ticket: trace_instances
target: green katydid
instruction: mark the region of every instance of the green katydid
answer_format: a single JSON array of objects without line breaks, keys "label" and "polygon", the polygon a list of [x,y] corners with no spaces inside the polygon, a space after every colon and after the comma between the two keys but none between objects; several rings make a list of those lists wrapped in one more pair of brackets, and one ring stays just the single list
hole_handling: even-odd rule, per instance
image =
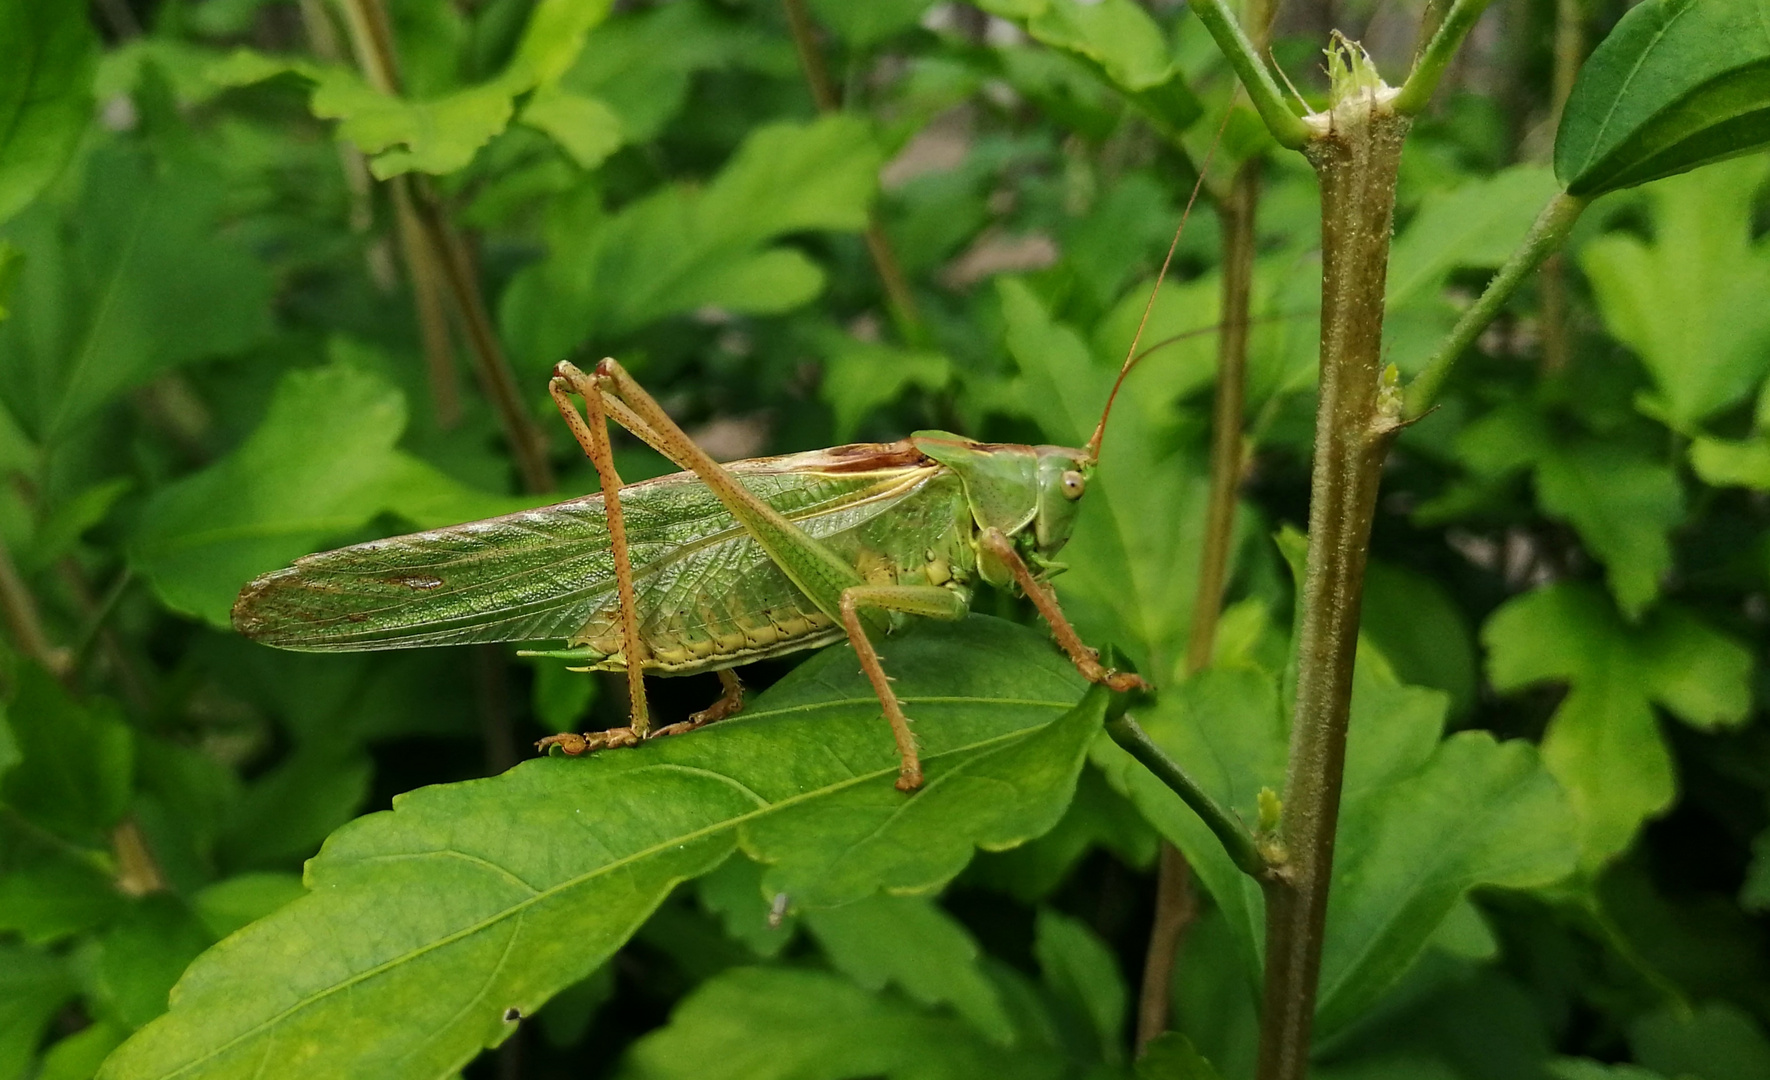
[{"label": "green katydid", "polygon": [[[247,584],[233,609],[233,623],[243,635],[272,646],[301,651],[353,651],[450,644],[566,639],[568,648],[532,653],[626,673],[631,707],[629,726],[600,732],[549,736],[537,745],[573,755],[691,730],[741,709],[743,693],[731,667],[848,638],[883,708],[901,757],[897,788],[911,792],[923,782],[915,739],[868,634],[894,630],[909,616],[964,618],[973,580],[1024,591],[1050,626],[1058,643],[1085,678],[1123,691],[1144,685],[1137,676],[1105,668],[1064,616],[1046,579],[1062,567],[1052,559],[1070,537],[1112,406],[1111,396],[1085,449],[982,443],[943,432],[921,432],[894,443],[860,444],[720,465],[699,447],[614,360],[605,358],[590,374],[561,362],[549,383],[550,395],[599,474],[600,493],[542,509],[314,554]],[[646,672],[667,676],[717,671],[725,688],[719,702],[679,723],[652,727],[643,679]],[[613,419],[686,471],[624,487],[615,469],[606,426]],[[1112,396],[1137,358],[1135,340]]]},{"label": "green katydid", "polygon": [[[741,689],[729,669],[744,663],[849,638],[892,726],[901,760],[898,788],[914,790],[922,776],[911,729],[867,635],[896,628],[907,614],[957,620],[969,611],[968,584],[976,580],[1023,589],[1051,625],[1059,643],[1086,677],[1125,690],[1140,683],[1135,676],[1106,670],[1065,619],[1044,579],[1072,530],[1100,434],[1086,450],[980,443],[947,433],[921,432],[897,443],[856,445],[720,465],[699,448],[614,360],[604,360],[591,375],[562,362],[549,390],[600,474],[602,493],[535,510],[311,555],[245,586],[232,614],[240,632],[267,645],[306,651],[372,650],[413,646],[567,638],[570,647],[541,654],[627,674],[631,703],[630,726],[591,734],[550,736],[541,743],[574,754],[690,730],[741,708]],[[678,724],[651,726],[642,674],[680,675],[721,672],[726,692],[712,707]],[[623,487],[614,469],[604,417],[612,418],[688,471]],[[588,419],[573,407],[570,394],[582,396]]]}]

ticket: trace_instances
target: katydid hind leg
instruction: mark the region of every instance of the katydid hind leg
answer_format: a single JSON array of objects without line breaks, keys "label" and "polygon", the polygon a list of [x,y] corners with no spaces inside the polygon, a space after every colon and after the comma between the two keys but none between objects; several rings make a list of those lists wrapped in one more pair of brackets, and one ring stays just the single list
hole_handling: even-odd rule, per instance
[{"label": "katydid hind leg", "polygon": [[1054,592],[1049,585],[1037,579],[1006,535],[994,527],[983,530],[981,540],[983,546],[1007,568],[1050,627],[1057,642],[1084,678],[1118,692],[1149,688],[1147,682],[1135,674],[1112,670],[1101,663],[1097,651],[1086,645],[1062,611]]},{"label": "katydid hind leg", "polygon": [[731,669],[721,669],[716,672],[722,685],[722,693],[719,699],[706,708],[690,715],[687,720],[656,729],[647,737],[656,738],[685,733],[730,717],[743,710],[745,694],[743,684]]},{"label": "katydid hind leg", "polygon": [[592,378],[611,406],[620,405],[611,415],[624,424],[631,420],[651,434],[641,435],[659,451],[703,482],[770,558],[822,613],[836,619],[843,589],[866,583],[852,564],[809,535],[749,489],[693,441],[656,402],[613,358],[600,361]]},{"label": "katydid hind leg", "polygon": [[929,586],[864,585],[851,587],[842,592],[840,609],[842,621],[855,652],[891,727],[900,757],[900,771],[896,786],[900,791],[911,792],[922,786],[923,777],[917,746],[911,727],[861,619],[860,611],[867,608],[893,611],[952,620],[963,618],[969,610],[967,599],[961,594],[943,587]]},{"label": "katydid hind leg", "polygon": [[[637,598],[620,496],[621,482],[613,460],[602,395],[598,387],[570,364],[560,364],[549,384],[549,392],[575,437],[595,465],[604,499],[604,507],[617,588],[617,598],[630,704],[630,728],[636,740],[644,738],[650,729],[648,704],[643,679],[643,666],[647,653],[639,631]],[[567,394],[577,390],[585,402],[585,414],[580,416]],[[559,744],[569,754],[575,752]]]}]

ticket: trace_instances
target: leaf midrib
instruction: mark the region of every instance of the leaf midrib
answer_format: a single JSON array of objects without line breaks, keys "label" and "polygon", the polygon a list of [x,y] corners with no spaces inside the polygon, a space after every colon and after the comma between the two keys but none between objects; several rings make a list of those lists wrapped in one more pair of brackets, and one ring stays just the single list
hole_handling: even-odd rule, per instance
[{"label": "leaf midrib", "polygon": [[[300,1011],[335,994],[361,984],[400,965],[474,935],[513,916],[518,917],[537,904],[601,876],[673,848],[682,847],[729,829],[734,829],[767,814],[895,773],[895,766],[855,775],[849,779],[774,802],[745,814],[677,836],[598,867],[543,890],[486,919],[389,960],[305,998],[243,1032],[205,1054],[161,1076],[165,1080],[185,1075]],[[1064,710],[1075,708],[1075,703],[1047,702],[971,697],[900,698],[904,703],[954,701],[976,704],[1008,706],[1034,704]],[[924,757],[930,762],[956,753],[972,752],[1026,737],[1048,725],[1035,725]],[[824,702],[754,714],[746,719],[760,719],[769,715],[854,704],[870,699],[846,699],[835,702]],[[924,796],[961,771],[964,766],[931,779],[922,791]],[[628,770],[624,775],[630,776],[661,767],[675,767],[675,763],[661,762]],[[412,857],[444,854],[455,849],[439,849],[433,852],[413,853]]]}]

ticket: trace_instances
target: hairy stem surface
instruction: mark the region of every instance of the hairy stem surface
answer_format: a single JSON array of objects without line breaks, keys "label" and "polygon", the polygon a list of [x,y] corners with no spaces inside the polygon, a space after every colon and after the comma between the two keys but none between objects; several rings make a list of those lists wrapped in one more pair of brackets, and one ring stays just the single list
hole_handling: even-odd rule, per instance
[{"label": "hairy stem surface", "polygon": [[1382,400],[1381,342],[1387,267],[1401,145],[1409,124],[1375,94],[1361,93],[1334,106],[1327,128],[1304,148],[1321,184],[1323,271],[1320,391],[1312,476],[1307,560],[1298,633],[1298,680],[1281,829],[1288,864],[1265,882],[1267,936],[1265,986],[1258,1073],[1259,1080],[1302,1080],[1306,1077],[1343,774],[1356,643],[1368,544],[1382,464],[1397,419]]}]

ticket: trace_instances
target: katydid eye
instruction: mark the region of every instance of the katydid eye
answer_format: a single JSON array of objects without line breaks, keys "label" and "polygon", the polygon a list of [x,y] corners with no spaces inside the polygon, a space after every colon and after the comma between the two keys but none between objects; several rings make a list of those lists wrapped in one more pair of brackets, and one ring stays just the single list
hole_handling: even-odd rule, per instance
[{"label": "katydid eye", "polygon": [[1078,499],[1083,495],[1085,488],[1085,480],[1081,473],[1073,470],[1064,472],[1061,478],[1062,493],[1064,497],[1072,501]]}]

